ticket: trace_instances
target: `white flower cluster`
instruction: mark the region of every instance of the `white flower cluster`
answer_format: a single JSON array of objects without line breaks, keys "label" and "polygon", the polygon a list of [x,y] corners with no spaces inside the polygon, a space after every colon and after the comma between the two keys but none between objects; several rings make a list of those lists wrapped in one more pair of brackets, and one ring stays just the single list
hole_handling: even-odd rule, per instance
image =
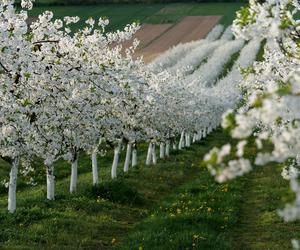
[{"label": "white flower cluster", "polygon": [[[128,166],[131,159],[133,167],[137,164],[137,143],[146,141],[150,142],[148,160],[157,161],[154,148],[156,144],[160,145],[160,158],[169,153],[170,143],[176,146],[176,138],[180,136],[179,149],[190,145],[191,137],[195,141],[204,137],[220,124],[222,114],[230,103],[234,103],[239,100],[224,101],[222,85],[214,85],[230,58],[244,46],[244,40],[232,40],[231,27],[227,28],[219,41],[213,41],[222,34],[223,26],[216,26],[205,39],[172,48],[150,65],[145,65],[141,59],[134,60],[132,55],[138,43],[134,42],[132,46],[124,52],[121,45],[124,40],[129,40],[140,27],[136,24],[128,25],[121,31],[104,33],[108,20],[100,18],[98,22],[90,18],[85,22],[87,26],[73,33],[70,24],[79,22],[79,17],[66,17],[62,19],[54,20],[52,12],[46,11],[27,28],[27,11],[16,12],[11,2],[1,2],[0,7],[0,79],[1,83],[0,88],[0,155],[11,164],[11,170],[9,184],[9,211],[13,212],[16,208],[15,200],[17,176],[20,163],[35,156],[44,160],[47,176],[47,198],[53,200],[55,196],[54,162],[61,157],[71,162],[70,192],[76,192],[78,169],[78,156],[80,151],[85,151],[91,154],[92,163],[93,183],[98,184],[97,155],[100,143],[104,142],[114,148],[114,158],[112,166],[112,178],[116,178],[118,163],[123,144],[127,143],[127,150],[124,171],[128,171]],[[239,160],[231,163],[228,175],[235,171],[245,172],[250,169],[248,162],[242,158],[246,141],[239,144]],[[20,173],[28,176],[30,183],[35,184],[30,175],[34,170],[26,164]],[[246,64],[250,64],[257,52],[254,48],[251,54]],[[23,7],[31,8],[31,1],[23,1]],[[195,70],[189,71],[180,67],[185,65]],[[232,69],[237,73],[239,65],[235,64]],[[225,147],[224,156],[228,153]],[[194,57],[194,53],[198,55],[198,59]],[[200,80],[195,75],[202,76]],[[236,83],[232,83],[235,90]]]},{"label": "white flower cluster", "polygon": [[[240,86],[243,91],[243,103],[234,111],[232,110],[225,115],[222,123],[225,128],[231,131],[231,135],[235,138],[247,142],[244,148],[251,147],[251,153],[242,154],[245,159],[249,158],[249,164],[263,165],[270,162],[278,162],[286,165],[281,174],[283,178],[290,180],[292,190],[297,195],[294,203],[286,205],[279,213],[287,222],[300,218],[300,191],[298,180],[299,171],[300,131],[299,119],[300,115],[300,90],[299,23],[297,18],[300,8],[298,1],[290,0],[273,0],[261,1],[251,0],[249,7],[241,9],[233,25],[232,30],[237,38],[246,40],[265,39],[264,56],[263,60],[245,69],[244,76]],[[225,181],[241,174],[239,167],[232,172],[232,161],[236,161],[233,156],[218,165],[211,152],[206,158],[209,168],[219,181]],[[297,240],[292,240],[293,248],[299,249],[299,244]],[[239,149],[234,155],[240,158]],[[244,168],[245,164],[240,163],[240,167]],[[294,164],[289,164],[292,159]],[[231,172],[229,178],[227,172]],[[252,155],[255,149],[256,154]]]},{"label": "white flower cluster", "polygon": [[[149,140],[154,147],[157,142],[161,145],[161,157],[169,152],[170,142],[176,142],[176,137],[182,134],[179,149],[190,144],[192,134],[194,141],[204,137],[220,124],[223,107],[221,97],[216,97],[206,89],[192,89],[186,84],[186,77],[180,70],[174,73],[165,69],[175,64],[176,60],[197,47],[211,42],[222,34],[223,26],[218,26],[212,30],[206,40],[197,41],[187,45],[180,45],[167,52],[160,60],[158,70],[153,65],[147,66],[139,59],[133,61],[132,54],[137,45],[137,41],[123,54],[121,43],[125,40],[129,40],[140,27],[136,24],[128,25],[121,31],[104,33],[108,20],[100,18],[98,22],[90,18],[85,22],[87,26],[73,33],[70,25],[79,21],[79,17],[70,17],[54,20],[52,11],[45,11],[28,27],[26,10],[16,12],[12,1],[2,1],[0,5],[0,82],[0,124],[0,156],[11,164],[9,187],[9,211],[13,212],[16,208],[16,183],[20,164],[35,156],[44,160],[47,174],[47,198],[53,200],[55,196],[54,191],[54,162],[61,157],[71,162],[70,192],[76,192],[78,169],[78,153],[83,150],[92,154],[93,183],[98,184],[97,156],[99,145],[102,141],[115,148],[112,169],[112,178],[116,177],[117,167],[121,149],[124,143],[128,144],[124,170],[128,171],[129,158],[132,152],[132,164],[137,165],[137,156],[136,143]],[[30,175],[34,170],[27,163],[20,171],[23,175],[27,175],[30,183],[35,184]],[[22,7],[29,9],[33,6],[30,0],[22,1]],[[204,47],[208,56],[210,48]],[[153,150],[153,161],[156,161]]]},{"label": "white flower cluster", "polygon": [[[173,69],[180,69],[181,71],[181,66],[185,67],[186,65],[194,66],[190,64],[190,59],[186,59],[187,61],[182,60],[183,57],[188,57],[194,55],[194,51],[195,52],[199,51],[201,47],[206,45],[218,39],[222,33],[224,29],[224,25],[216,25],[207,35],[205,40],[200,40],[178,45],[172,48],[165,52],[154,60],[150,65],[150,69],[155,72],[161,72],[167,68],[174,67]],[[177,66],[177,62],[180,64]],[[205,48],[202,49],[206,50]]]},{"label": "white flower cluster", "polygon": [[233,54],[237,53],[244,45],[244,40],[235,40],[233,41],[229,41],[222,44],[215,50],[209,58],[206,63],[201,66],[196,70],[191,75],[186,78],[186,82],[187,84],[207,86],[212,87],[219,75],[222,71],[224,69],[224,65],[229,61]]}]

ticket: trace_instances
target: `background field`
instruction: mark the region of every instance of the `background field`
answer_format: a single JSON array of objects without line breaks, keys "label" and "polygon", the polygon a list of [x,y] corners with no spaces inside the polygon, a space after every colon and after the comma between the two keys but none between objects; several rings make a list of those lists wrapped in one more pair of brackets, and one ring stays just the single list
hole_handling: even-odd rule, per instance
[{"label": "background field", "polygon": [[[84,5],[91,4],[112,3],[116,3],[114,4],[121,3],[131,4],[138,3],[148,4],[155,3],[168,3],[183,2],[187,3],[188,2],[200,3],[207,2],[222,2],[226,3],[237,2],[247,2],[247,0],[218,0],[220,1],[212,0],[187,0],[183,1],[177,0],[36,0],[36,5]],[[18,3],[21,1],[19,0],[15,1]]]},{"label": "background field", "polygon": [[241,3],[184,3],[162,4],[129,4],[131,5],[123,4],[105,4],[97,5],[75,6],[40,6],[33,9],[30,13],[31,16],[36,16],[44,10],[48,9],[52,10],[57,18],[67,15],[71,16],[75,15],[79,16],[83,19],[78,26],[80,26],[84,23],[83,20],[89,17],[99,18],[100,17],[108,17],[110,20],[109,30],[121,29],[127,24],[136,21],[143,23],[159,24],[164,23],[172,23],[176,22],[185,16],[219,15],[223,16],[220,23],[227,25],[231,23],[235,16],[235,12],[244,4]]}]

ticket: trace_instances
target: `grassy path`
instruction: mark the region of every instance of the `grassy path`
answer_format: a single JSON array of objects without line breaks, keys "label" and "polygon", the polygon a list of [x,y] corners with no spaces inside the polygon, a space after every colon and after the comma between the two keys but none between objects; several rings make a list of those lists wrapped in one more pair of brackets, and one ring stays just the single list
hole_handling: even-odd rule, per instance
[{"label": "grassy path", "polygon": [[[91,181],[90,162],[88,157],[82,157],[79,177],[77,194],[69,195],[68,191],[70,166],[63,162],[57,166],[58,173],[64,170],[64,175],[60,175],[56,184],[56,200],[53,202],[45,200],[45,186],[42,181],[36,187],[20,189],[17,195],[17,213],[12,215],[6,213],[6,193],[0,195],[0,248],[7,249],[109,249],[121,242],[125,241],[129,233],[134,231],[138,223],[151,216],[154,207],[158,207],[171,196],[179,194],[187,184],[190,190],[197,193],[203,189],[215,193],[217,187],[213,179],[209,177],[206,169],[200,167],[200,162],[204,155],[211,147],[224,144],[229,138],[218,130],[199,143],[194,145],[190,148],[179,152],[173,151],[171,157],[165,160],[160,160],[156,166],[146,167],[143,163],[145,159],[145,148],[139,153],[139,168],[130,169],[130,174],[122,174],[122,162],[120,162],[118,180],[114,181],[110,180],[110,170],[111,160],[108,154],[107,165],[100,165],[101,178],[102,182],[97,188],[92,188]],[[199,189],[199,176],[207,180],[205,185]],[[218,235],[218,230],[214,230],[214,236],[209,236],[213,242]],[[204,210],[205,216],[212,211]],[[197,225],[193,224],[194,230],[195,232]],[[193,214],[189,220],[193,220]]]},{"label": "grassy path", "polygon": [[270,165],[265,167],[257,169],[246,177],[242,198],[242,202],[240,204],[240,211],[238,223],[233,233],[234,245],[234,249],[241,249],[245,250],[249,249],[254,250],[260,250],[265,249],[276,250],[291,249],[290,239],[295,238],[299,238],[300,234],[300,223],[285,223],[277,214],[277,209],[283,207],[285,203],[292,199],[292,195],[288,193],[289,183],[280,177],[280,169]]},{"label": "grassy path", "polygon": [[6,194],[0,194],[0,249],[74,249],[163,250],[189,249],[250,250],[281,250],[290,249],[290,238],[300,238],[300,223],[285,223],[276,215],[276,209],[282,207],[293,195],[287,195],[289,183],[280,177],[280,169],[270,166],[257,169],[245,177],[223,184],[217,184],[204,167],[200,163],[205,153],[213,147],[222,145],[229,142],[230,138],[219,129],[202,141],[183,151],[173,151],[170,159],[162,160],[155,166],[148,167],[143,164],[145,160],[146,146],[139,153],[140,165],[126,174],[122,174],[122,161],[119,166],[119,175],[116,181],[110,180],[110,155],[103,161],[100,169],[102,183],[96,188],[92,188],[89,158],[82,158],[79,178],[78,194],[68,195],[69,177],[69,166],[63,165],[57,166],[60,171],[67,171],[58,178],[56,188],[57,194],[55,203],[45,200],[45,185],[41,183],[33,188],[22,188],[18,193],[18,209],[15,215],[6,214]]}]

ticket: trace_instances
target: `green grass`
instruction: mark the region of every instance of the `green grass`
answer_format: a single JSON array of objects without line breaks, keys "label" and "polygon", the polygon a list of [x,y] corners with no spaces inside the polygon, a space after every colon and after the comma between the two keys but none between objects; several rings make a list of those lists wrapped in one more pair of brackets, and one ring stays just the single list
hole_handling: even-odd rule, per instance
[{"label": "green grass", "polygon": [[[157,206],[152,209],[147,218],[136,226],[134,230],[125,241],[114,248],[119,250],[132,249],[170,250],[177,249],[232,249],[232,243],[230,240],[230,233],[236,224],[239,210],[239,204],[242,197],[242,193],[244,186],[240,179],[224,184],[217,184],[209,173],[205,169],[201,169],[199,174],[192,180],[183,185]],[[225,143],[228,139],[228,135],[222,134],[219,131],[211,136],[201,145],[211,144],[212,140],[217,144]]]},{"label": "green grass", "polygon": [[225,78],[232,69],[235,63],[238,59],[240,55],[241,50],[239,50],[239,51],[235,53],[231,56],[229,61],[227,61],[223,68],[222,72],[219,75],[217,79],[220,79]]},{"label": "green grass", "polygon": [[[240,3],[175,3],[171,4],[132,4],[128,5],[124,4],[105,4],[81,6],[40,6],[34,7],[32,11],[28,12],[30,16],[36,16],[45,10],[52,10],[54,13],[56,18],[60,18],[67,15],[72,16],[77,15],[84,19],[85,19],[91,16],[95,18],[104,17],[108,17],[110,20],[109,30],[121,29],[127,24],[136,21],[143,23],[152,23],[156,24],[163,23],[173,23],[178,21],[185,16],[206,15],[219,15],[223,16],[220,22],[225,25],[229,25],[235,17],[235,12],[244,4]],[[85,22],[81,21],[76,27],[82,26]]]},{"label": "green grass", "polygon": [[[91,183],[90,160],[86,155],[81,155],[78,193],[71,196],[68,192],[70,167],[60,162],[57,166],[56,201],[45,200],[45,185],[42,172],[37,187],[18,189],[17,212],[12,215],[6,212],[6,194],[0,195],[0,249],[142,249],[204,249],[289,249],[289,239],[300,237],[300,223],[285,223],[276,215],[276,210],[294,197],[289,191],[288,182],[284,181],[279,174],[279,169],[272,166],[257,169],[245,177],[223,184],[217,184],[201,163],[204,154],[214,146],[219,146],[232,141],[228,135],[219,129],[200,142],[182,151],[173,151],[169,159],[159,161],[158,165],[149,167],[145,166],[146,144],[139,151],[140,166],[130,170],[129,174],[122,173],[122,160],[119,166],[118,179],[113,182],[110,178],[111,153],[100,159],[101,184],[94,188]],[[125,152],[121,152],[123,161]]]},{"label": "green grass", "polygon": [[239,206],[238,226],[232,232],[232,236],[235,240],[233,245],[234,249],[256,250],[265,249],[279,250],[286,249],[291,249],[290,240],[294,238],[299,239],[300,237],[300,222],[288,223],[283,222],[277,213],[277,209],[283,208],[285,203],[293,201],[294,195],[289,190],[289,182],[285,180],[280,176],[281,169],[273,163],[265,167],[259,167],[254,171],[248,175],[244,182],[243,197]]},{"label": "green grass", "polygon": [[[101,183],[98,188],[93,188],[91,182],[91,172],[85,173],[89,168],[90,163],[88,158],[81,158],[81,173],[79,177],[78,194],[68,195],[69,178],[62,175],[57,171],[56,196],[56,201],[52,202],[45,199],[45,183],[31,188],[24,188],[17,193],[18,201],[16,214],[12,215],[6,213],[6,194],[2,194],[0,200],[0,248],[9,249],[36,249],[40,248],[45,249],[49,248],[54,249],[76,249],[80,248],[97,249],[107,249],[126,240],[127,234],[134,230],[136,224],[151,215],[153,207],[159,207],[162,201],[171,202],[174,198],[168,196],[178,194],[187,188],[193,192],[198,192],[199,186],[199,176],[204,179],[208,189],[208,194],[217,187],[204,168],[199,167],[202,158],[209,148],[216,144],[217,138],[221,144],[228,139],[219,131],[188,150],[180,152],[174,151],[170,159],[160,161],[157,166],[147,167],[141,163],[137,169],[131,169],[129,174],[122,174],[122,161],[119,167],[119,177],[117,181],[110,181],[110,164],[100,165]],[[139,151],[141,161],[145,162],[145,146],[143,151]],[[217,229],[211,238],[217,237],[218,233]],[[106,161],[111,163],[111,157],[107,156]],[[69,174],[69,166],[66,170]],[[195,203],[195,207],[201,203]],[[212,204],[213,210],[215,205]]]}]

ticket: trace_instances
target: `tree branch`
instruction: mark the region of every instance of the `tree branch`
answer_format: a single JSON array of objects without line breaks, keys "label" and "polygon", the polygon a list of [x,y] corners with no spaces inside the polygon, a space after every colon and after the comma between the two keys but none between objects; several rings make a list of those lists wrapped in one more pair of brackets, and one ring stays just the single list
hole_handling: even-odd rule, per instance
[{"label": "tree branch", "polygon": [[49,43],[57,43],[60,41],[58,40],[43,40],[35,42],[32,44],[36,44]]},{"label": "tree branch", "polygon": [[10,72],[0,61],[0,66],[3,68],[6,73],[10,73]]}]

